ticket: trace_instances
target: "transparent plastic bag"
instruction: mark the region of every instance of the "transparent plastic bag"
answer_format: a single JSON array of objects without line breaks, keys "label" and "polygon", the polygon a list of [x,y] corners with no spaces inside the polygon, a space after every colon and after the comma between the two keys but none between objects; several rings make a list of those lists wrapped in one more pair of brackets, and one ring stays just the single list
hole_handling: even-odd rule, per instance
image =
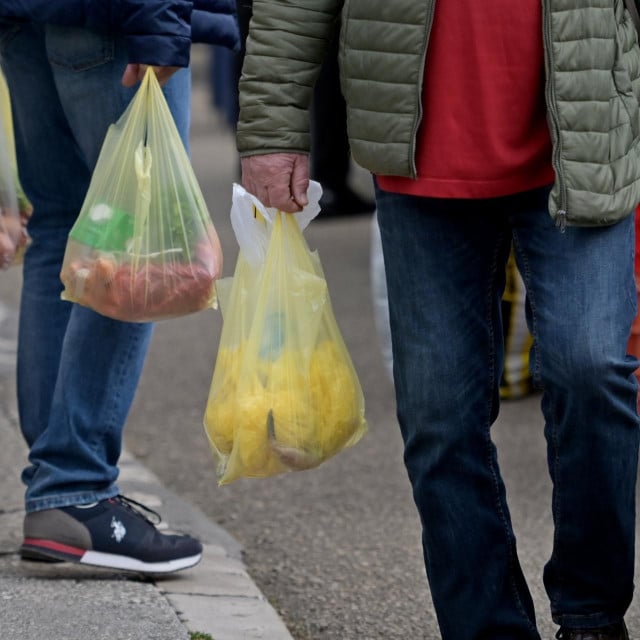
[{"label": "transparent plastic bag", "polygon": [[218,281],[218,292],[224,323],[204,419],[204,426],[218,463],[219,483],[225,484],[242,477],[266,477],[285,472],[313,468],[359,440],[365,432],[364,401],[359,381],[333,314],[325,280],[317,253],[310,252],[301,230],[319,210],[320,186],[313,182],[309,194],[310,205],[298,216],[266,209],[240,186],[235,184],[231,217],[240,248],[234,276]]},{"label": "transparent plastic bag", "polygon": [[21,263],[25,251],[30,242],[26,227],[32,212],[32,207],[23,191],[18,178],[12,115],[9,91],[4,75],[0,71],[0,268],[5,269],[12,265]]},{"label": "transparent plastic bag", "polygon": [[102,314],[123,321],[144,322],[180,316],[217,306],[215,282],[222,269],[222,253],[218,237],[189,160],[154,72],[149,68],[130,105],[118,121],[109,128],[82,209],[69,235],[61,275],[64,288],[62,298],[89,307]]}]

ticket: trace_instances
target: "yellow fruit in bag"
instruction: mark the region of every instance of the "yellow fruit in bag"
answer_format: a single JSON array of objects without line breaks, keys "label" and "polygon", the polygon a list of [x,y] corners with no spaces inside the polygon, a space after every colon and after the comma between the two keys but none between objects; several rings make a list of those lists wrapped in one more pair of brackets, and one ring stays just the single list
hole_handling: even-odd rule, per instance
[{"label": "yellow fruit in bag", "polygon": [[[344,447],[357,432],[361,425],[361,419],[356,390],[351,372],[343,365],[336,345],[329,341],[323,341],[312,353],[308,378],[299,376],[297,382],[291,379],[280,388],[280,393],[274,393],[269,435],[271,446],[284,464],[292,469],[305,469],[314,467]],[[282,370],[295,370],[284,362]]]},{"label": "yellow fruit in bag", "polygon": [[349,444],[351,439],[358,435],[362,426],[361,402],[359,386],[354,383],[354,373],[345,363],[336,344],[328,340],[319,344],[312,355],[311,366],[311,389],[314,411],[319,419],[318,439],[324,455],[328,457],[334,454]]},{"label": "yellow fruit in bag", "polygon": [[[258,240],[250,253],[251,267],[241,248],[232,283],[225,283],[223,310],[224,324],[204,418],[204,425],[218,462],[219,483],[225,484],[242,477],[266,477],[289,471],[299,471],[316,467],[343,449],[356,443],[366,431],[362,391],[330,306],[326,284],[317,256],[311,254],[294,217],[278,213],[268,227],[268,213],[261,210],[261,217],[255,216],[252,208],[246,205],[242,220],[234,220],[234,229],[259,235]],[[269,237],[259,236],[266,229]]]},{"label": "yellow fruit in bag", "polygon": [[223,393],[218,402],[208,404],[206,408],[205,419],[205,423],[210,441],[220,454],[227,455],[231,453],[233,445],[234,428],[237,417],[237,410],[235,401],[235,397]]},{"label": "yellow fruit in bag", "polygon": [[225,475],[227,483],[239,476],[252,477],[260,477],[280,473],[285,470],[272,453],[269,446],[267,425],[270,403],[269,398],[257,376],[252,376],[250,380],[243,379],[242,385],[244,392],[236,396],[236,400],[228,403],[235,409],[235,419],[233,423],[233,444]]},{"label": "yellow fruit in bag", "polygon": [[266,418],[266,423],[269,440],[269,446],[283,464],[291,470],[300,470],[307,469],[317,466],[323,460],[322,453],[318,445],[318,421],[308,400],[308,394],[305,387],[298,387],[298,393],[291,393],[287,387],[283,387],[273,394],[270,409]]},{"label": "yellow fruit in bag", "polygon": [[241,361],[241,353],[225,349],[220,349],[217,358],[223,377],[218,390],[218,401],[207,403],[204,422],[210,442],[221,455],[228,455],[232,452],[234,428],[238,418],[238,413],[236,395],[239,365]]},{"label": "yellow fruit in bag", "polygon": [[[277,462],[285,469],[298,470],[313,468],[349,444],[350,440],[361,434],[362,418],[357,386],[353,384],[353,374],[341,359],[338,346],[327,340],[319,344],[311,355],[308,376],[301,374],[299,364],[303,359],[302,355],[285,350],[274,363],[263,363],[250,379],[237,377],[243,348],[234,353],[222,350],[217,357],[227,373],[215,396],[208,402],[205,414],[205,426],[210,440],[220,454],[234,456],[227,467],[240,466],[245,476],[260,476],[278,467]],[[260,381],[266,375],[268,389]]]}]

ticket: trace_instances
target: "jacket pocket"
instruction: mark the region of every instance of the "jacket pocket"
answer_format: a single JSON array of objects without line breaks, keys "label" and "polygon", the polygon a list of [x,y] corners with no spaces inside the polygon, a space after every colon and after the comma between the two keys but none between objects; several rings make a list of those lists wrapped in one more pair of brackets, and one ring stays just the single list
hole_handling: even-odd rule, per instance
[{"label": "jacket pocket", "polygon": [[112,61],[114,57],[115,45],[113,37],[107,34],[84,28],[47,25],[45,34],[48,59],[53,66],[61,67],[74,72],[80,72],[97,67]]}]

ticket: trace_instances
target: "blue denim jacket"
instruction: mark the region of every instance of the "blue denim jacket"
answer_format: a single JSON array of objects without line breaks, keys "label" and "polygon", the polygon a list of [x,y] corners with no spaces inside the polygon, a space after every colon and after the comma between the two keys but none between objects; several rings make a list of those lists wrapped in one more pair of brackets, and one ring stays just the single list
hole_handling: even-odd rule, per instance
[{"label": "blue denim jacket", "polygon": [[32,22],[85,27],[108,33],[123,35],[126,39],[130,62],[167,66],[188,66],[191,42],[202,42],[225,46],[232,49],[239,48],[239,32],[235,15],[235,0],[230,0],[4,0],[0,5],[0,20],[24,20]]}]

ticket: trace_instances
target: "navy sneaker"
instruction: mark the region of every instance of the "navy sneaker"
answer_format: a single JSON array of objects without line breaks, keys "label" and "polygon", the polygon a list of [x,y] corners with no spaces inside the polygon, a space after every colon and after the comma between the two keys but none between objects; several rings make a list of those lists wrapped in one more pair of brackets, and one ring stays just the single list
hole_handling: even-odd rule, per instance
[{"label": "navy sneaker", "polygon": [[120,495],[89,505],[81,505],[45,510],[27,514],[24,521],[24,539],[20,552],[22,559],[48,561],[66,561],[121,570],[159,574],[172,572],[192,567],[200,561],[202,554],[202,543],[187,535],[161,534],[152,521],[142,514],[141,509],[155,516],[160,521],[159,515],[135,501]]}]

